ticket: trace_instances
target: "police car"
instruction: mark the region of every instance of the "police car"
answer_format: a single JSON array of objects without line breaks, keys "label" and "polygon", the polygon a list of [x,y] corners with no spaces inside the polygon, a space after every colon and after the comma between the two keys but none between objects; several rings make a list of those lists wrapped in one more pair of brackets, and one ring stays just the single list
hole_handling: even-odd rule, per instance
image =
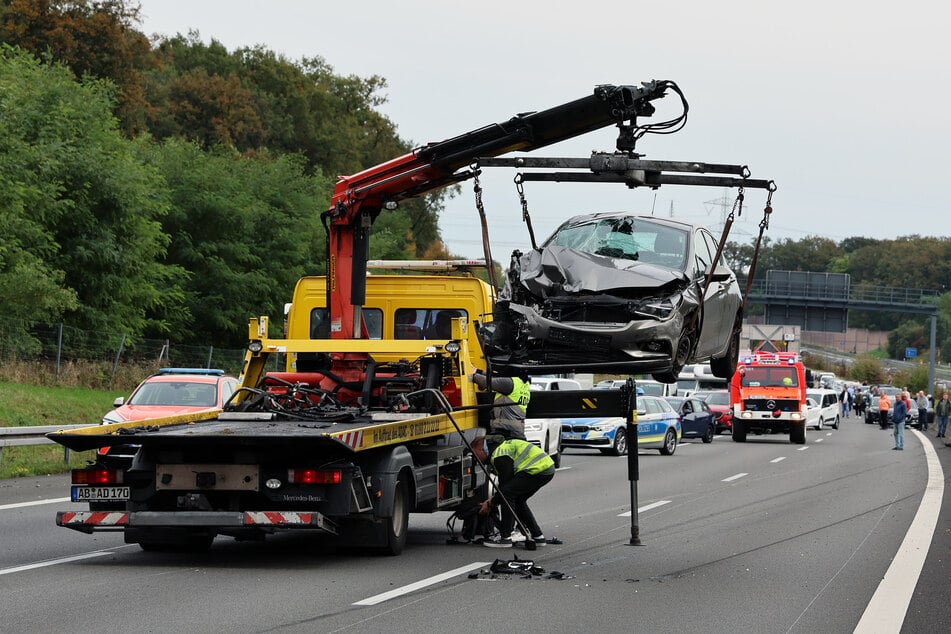
[{"label": "police car", "polygon": [[[680,440],[682,431],[680,417],[664,398],[638,395],[637,400],[637,449],[656,449],[663,455],[673,455]],[[604,454],[621,456],[628,454],[628,442],[625,418],[619,417],[605,417],[601,418],[562,418],[561,448],[597,448]]]}]

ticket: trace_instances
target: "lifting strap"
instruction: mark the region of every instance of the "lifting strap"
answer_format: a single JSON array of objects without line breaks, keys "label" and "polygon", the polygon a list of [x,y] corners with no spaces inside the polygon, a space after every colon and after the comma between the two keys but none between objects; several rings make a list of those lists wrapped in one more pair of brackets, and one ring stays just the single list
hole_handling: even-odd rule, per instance
[{"label": "lifting strap", "polygon": [[493,294],[498,292],[498,287],[494,262],[492,258],[489,240],[487,221],[483,203],[482,193],[482,189],[479,177],[481,172],[477,161],[470,165],[473,175],[473,189],[475,197],[475,203],[480,219],[482,234],[482,243],[485,261],[487,266],[489,282],[492,288]]},{"label": "lifting strap", "polygon": [[522,217],[527,226],[530,238],[532,249],[536,251],[537,247],[534,231],[529,212],[526,198],[524,194],[523,177],[522,173],[517,173],[514,180],[519,197],[522,210]]},{"label": "lifting strap", "polygon": [[769,217],[772,212],[771,201],[773,190],[769,189],[763,217],[759,224],[759,233],[756,240],[754,251],[748,274],[746,288],[743,296],[742,313],[744,315],[747,301],[754,277],[759,252],[763,235],[769,224]]}]

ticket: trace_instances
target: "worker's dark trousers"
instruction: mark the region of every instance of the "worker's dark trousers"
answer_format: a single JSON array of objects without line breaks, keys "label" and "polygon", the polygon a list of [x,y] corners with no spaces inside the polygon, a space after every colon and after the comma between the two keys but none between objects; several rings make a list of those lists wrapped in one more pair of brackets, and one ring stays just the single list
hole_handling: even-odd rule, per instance
[{"label": "worker's dark trousers", "polygon": [[511,511],[505,503],[500,501],[501,511],[501,521],[500,532],[503,537],[511,536],[515,522],[512,510],[514,510],[525,529],[529,531],[532,537],[537,537],[543,534],[537,523],[535,518],[526,501],[554,477],[554,468],[548,473],[534,475],[523,472],[516,473],[512,479],[506,482],[500,483],[499,490],[511,506]]}]

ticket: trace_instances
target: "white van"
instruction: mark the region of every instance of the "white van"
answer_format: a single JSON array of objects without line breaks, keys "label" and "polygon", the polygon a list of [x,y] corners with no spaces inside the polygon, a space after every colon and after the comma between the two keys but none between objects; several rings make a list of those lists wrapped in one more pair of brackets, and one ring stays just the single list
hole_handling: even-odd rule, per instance
[{"label": "white van", "polygon": [[831,389],[819,388],[807,389],[806,394],[807,398],[811,398],[819,405],[819,415],[815,427],[816,430],[821,430],[824,425],[830,425],[834,430],[839,428],[841,410],[837,392]]},{"label": "white van", "polygon": [[[525,435],[528,441],[546,451],[553,458],[556,468],[560,466],[561,419],[553,418],[549,419],[526,419],[524,423]],[[573,379],[554,377],[530,377],[530,391],[581,390],[582,386],[579,382]]]}]

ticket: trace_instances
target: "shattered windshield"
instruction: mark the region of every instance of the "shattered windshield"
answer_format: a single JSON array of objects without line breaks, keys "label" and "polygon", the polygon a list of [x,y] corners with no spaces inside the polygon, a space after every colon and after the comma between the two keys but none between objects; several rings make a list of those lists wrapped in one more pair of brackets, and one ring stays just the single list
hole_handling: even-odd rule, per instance
[{"label": "shattered windshield", "polygon": [[650,263],[674,269],[683,269],[686,258],[688,236],[685,231],[630,216],[613,216],[589,219],[573,224],[566,224],[559,228],[546,245],[557,245],[588,253],[614,258]]}]

